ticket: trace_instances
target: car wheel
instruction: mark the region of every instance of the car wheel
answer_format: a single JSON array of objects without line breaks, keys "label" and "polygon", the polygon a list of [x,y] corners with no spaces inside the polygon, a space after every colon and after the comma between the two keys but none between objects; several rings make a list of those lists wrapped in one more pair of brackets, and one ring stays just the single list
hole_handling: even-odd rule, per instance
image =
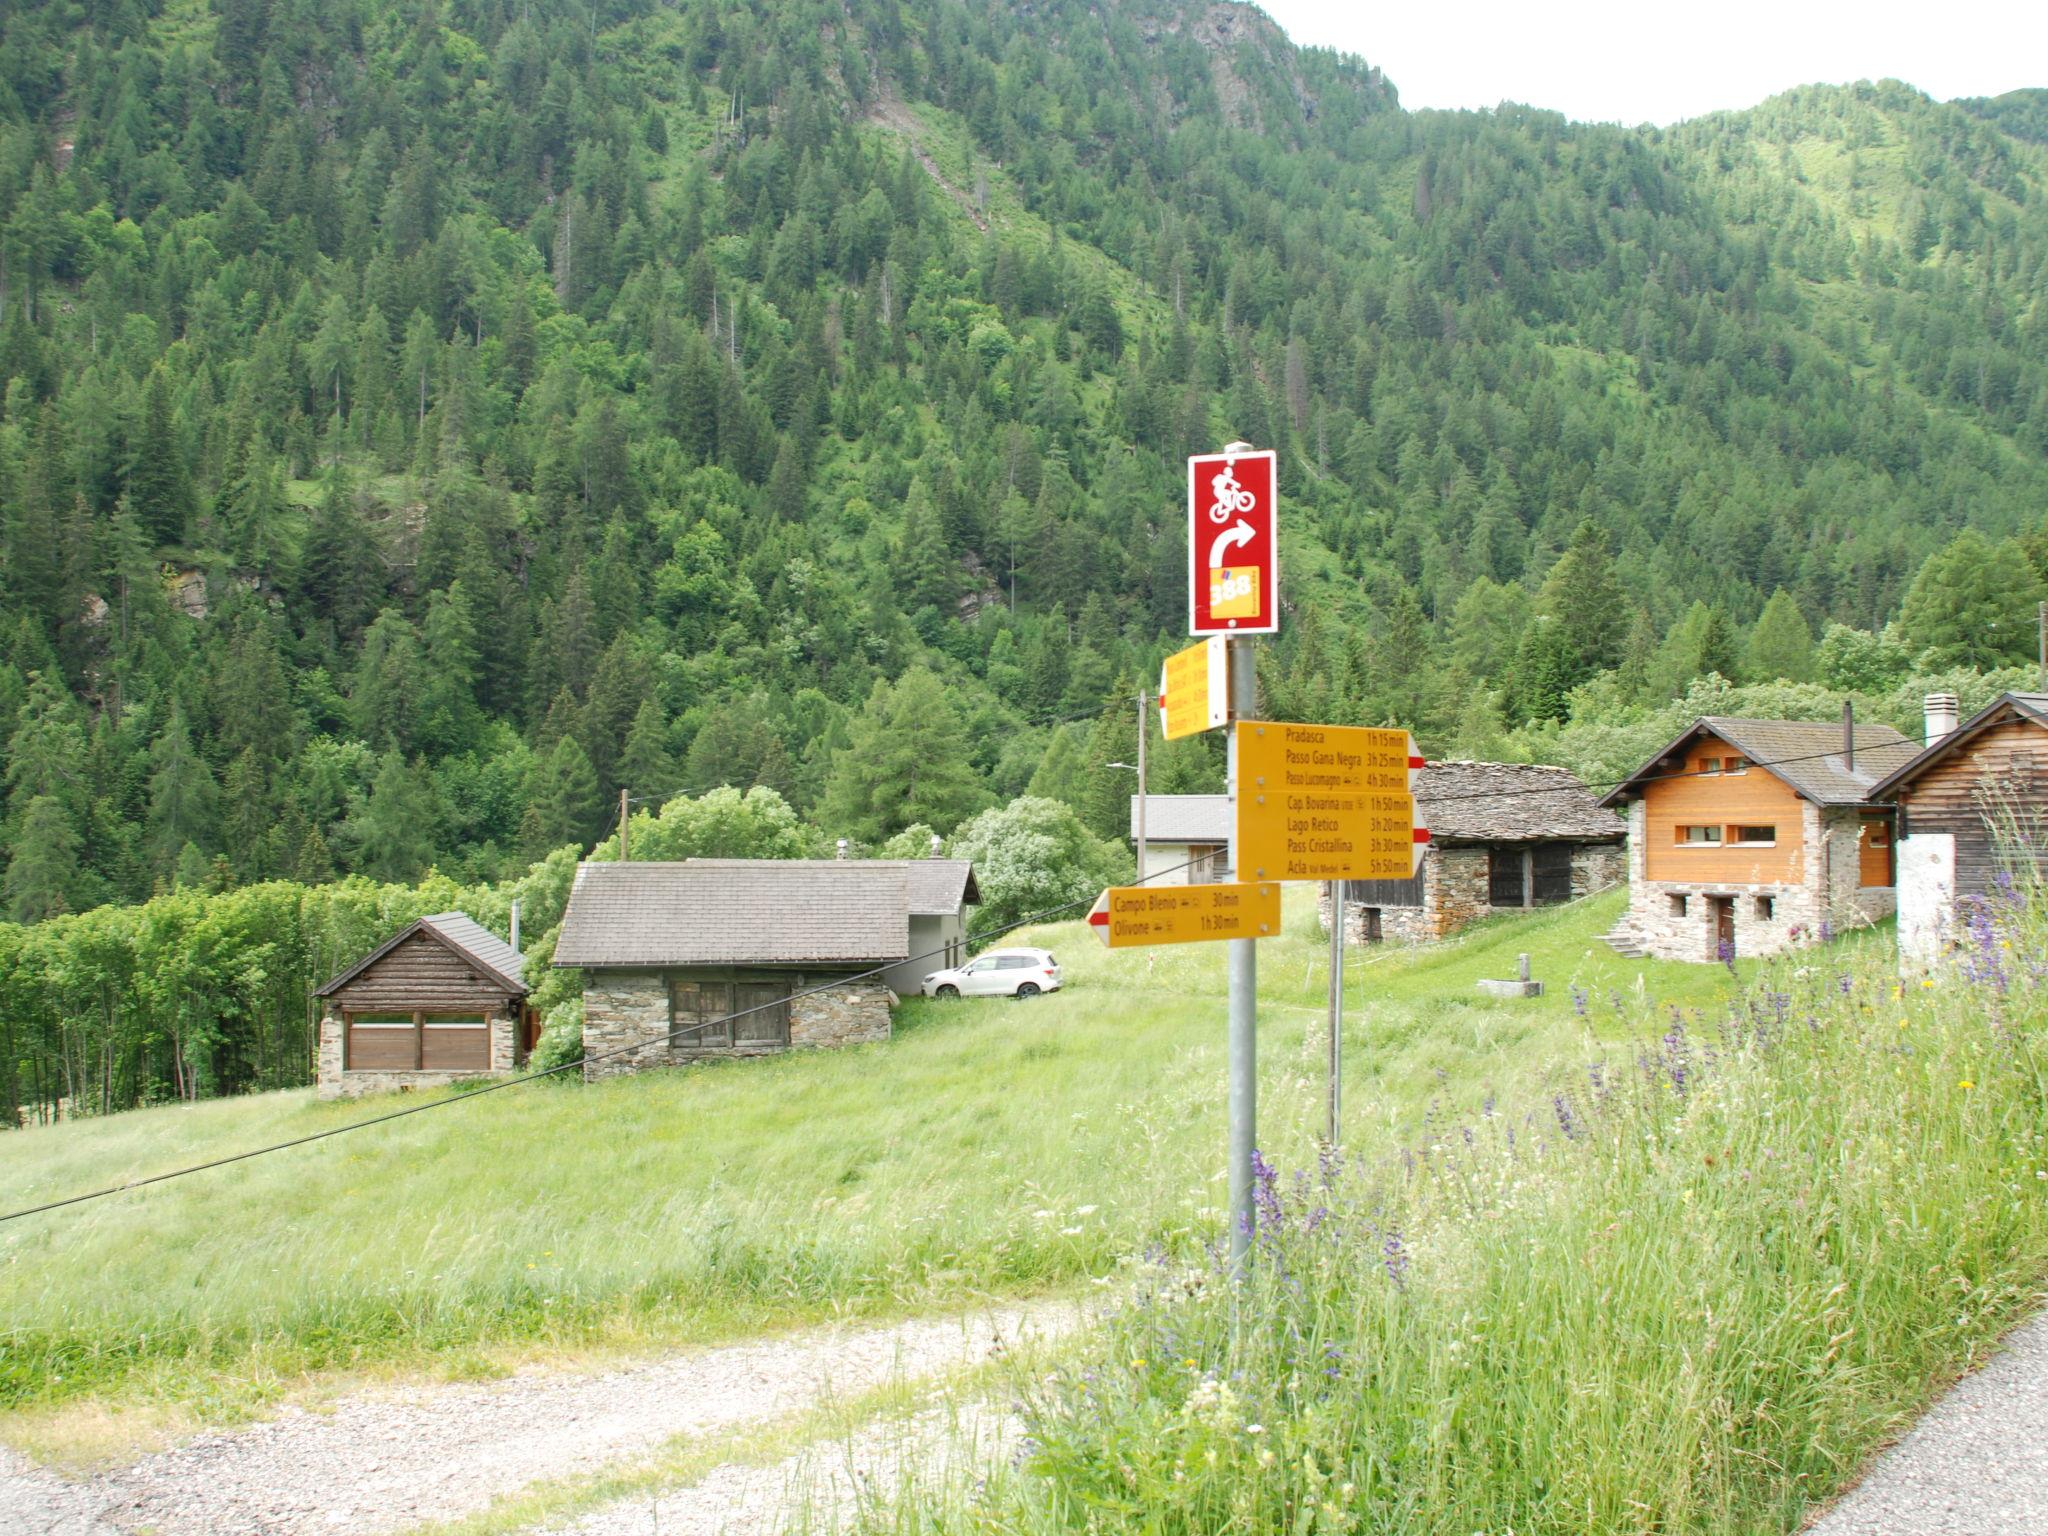
[{"label": "car wheel", "polygon": [[943,984],[935,989],[935,996],[940,999],[958,999],[960,995],[959,989],[951,984]]},{"label": "car wheel", "polygon": [[1030,998],[1039,994],[1040,990],[1038,985],[1029,981],[1019,984],[1014,995],[1019,1000]]}]

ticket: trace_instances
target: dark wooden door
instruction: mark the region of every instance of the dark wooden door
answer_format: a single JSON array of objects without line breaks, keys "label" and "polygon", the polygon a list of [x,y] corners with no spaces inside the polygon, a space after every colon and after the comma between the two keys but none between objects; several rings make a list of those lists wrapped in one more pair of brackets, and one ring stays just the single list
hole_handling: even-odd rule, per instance
[{"label": "dark wooden door", "polygon": [[1712,906],[1716,952],[1717,957],[1724,955],[1733,956],[1736,941],[1734,897],[1711,897],[1710,901]]}]

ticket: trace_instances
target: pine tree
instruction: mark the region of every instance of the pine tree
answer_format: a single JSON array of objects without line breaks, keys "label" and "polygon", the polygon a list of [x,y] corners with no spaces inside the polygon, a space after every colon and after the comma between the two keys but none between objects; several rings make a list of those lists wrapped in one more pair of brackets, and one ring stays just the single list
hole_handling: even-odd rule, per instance
[{"label": "pine tree", "polygon": [[1776,590],[1765,606],[1749,638],[1745,656],[1745,677],[1752,682],[1766,682],[1780,679],[1796,682],[1811,681],[1814,665],[1814,638],[1810,627],[1793,596],[1783,587]]},{"label": "pine tree", "polygon": [[3,885],[8,917],[18,923],[35,923],[74,909],[74,891],[80,882],[78,834],[63,803],[53,795],[37,795],[29,801],[12,840],[12,851]]},{"label": "pine tree", "polygon": [[620,782],[636,794],[662,794],[676,788],[676,766],[668,745],[667,723],[659,704],[651,695],[642,702],[634,717],[619,758],[617,773]]},{"label": "pine tree", "polygon": [[1607,535],[1589,518],[1579,523],[1566,550],[1551,569],[1538,600],[1537,610],[1559,623],[1577,660],[1578,679],[1619,662],[1629,626],[1631,606],[1614,564]]},{"label": "pine tree", "polygon": [[393,882],[414,881],[432,858],[435,844],[436,818],[432,789],[422,766],[410,765],[394,747],[383,754],[367,800],[352,821],[356,870],[374,879]]},{"label": "pine tree", "polygon": [[953,828],[991,799],[974,769],[967,733],[944,683],[927,668],[913,666],[894,685],[878,680],[861,714],[849,723],[849,744],[835,755],[820,814],[829,827],[873,844],[919,821],[938,828]]},{"label": "pine tree", "polygon": [[162,366],[152,370],[144,390],[141,413],[129,445],[123,491],[141,523],[158,545],[179,545],[185,540],[191,492],[176,425],[168,378]]},{"label": "pine tree", "polygon": [[1985,668],[2027,662],[2036,654],[2036,608],[2043,586],[2016,540],[1997,544],[1968,528],[1925,562],[1907,593],[1899,616],[1905,642],[1931,667],[1971,666]]},{"label": "pine tree", "polygon": [[182,705],[174,700],[169,715],[150,747],[149,814],[149,840],[153,860],[159,869],[169,869],[187,842],[203,848],[213,843],[218,794],[212,772],[194,750]]},{"label": "pine tree", "polygon": [[595,829],[605,822],[607,806],[589,758],[573,736],[564,735],[544,760],[537,761],[535,781],[529,786],[530,805],[537,811],[543,849],[567,843],[588,844]]}]

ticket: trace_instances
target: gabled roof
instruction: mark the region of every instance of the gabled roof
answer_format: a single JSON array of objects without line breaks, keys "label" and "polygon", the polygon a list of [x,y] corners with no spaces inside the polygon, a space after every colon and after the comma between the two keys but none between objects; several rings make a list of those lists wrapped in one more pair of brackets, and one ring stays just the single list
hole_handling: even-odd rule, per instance
[{"label": "gabled roof", "polygon": [[[971,861],[936,858],[914,860],[860,861],[872,867],[886,864],[903,870],[907,878],[908,911],[912,916],[948,916],[960,913],[965,905],[979,905],[980,896]],[[745,867],[761,861],[730,859],[692,858],[685,862],[693,864]],[[792,866],[811,866],[844,862],[837,860],[790,860],[777,862]]]},{"label": "gabled roof", "polygon": [[385,943],[316,990],[315,996],[327,996],[342,988],[413,935],[424,934],[443,945],[488,982],[501,986],[511,995],[523,996],[529,991],[523,979],[523,955],[461,911],[450,911],[417,919]]},{"label": "gabled roof", "polygon": [[1416,780],[1417,819],[1430,830],[1432,842],[1622,841],[1627,827],[1570,771],[1557,766],[1452,760],[1426,763]]},{"label": "gabled roof", "polygon": [[[1147,795],[1146,800],[1146,834],[1148,843],[1220,844],[1231,841],[1233,816],[1228,795]],[[1131,797],[1131,837],[1137,837],[1137,798]]]},{"label": "gabled roof", "polygon": [[866,967],[908,958],[910,901],[906,863],[895,861],[701,861],[580,864],[557,941],[554,964],[593,968],[657,968],[674,966],[827,964]]},{"label": "gabled roof", "polygon": [[1931,744],[1873,786],[1872,795],[1887,798],[1909,785],[1924,772],[1988,729],[2013,721],[2028,720],[2048,730],[2048,692],[2009,692],[2002,694],[1939,741]]},{"label": "gabled roof", "polygon": [[1855,724],[1853,770],[1843,754],[1843,728],[1839,721],[1756,720],[1702,716],[1602,799],[1602,805],[1617,805],[1640,794],[1645,781],[1681,771],[1682,755],[1698,737],[1711,735],[1736,748],[1758,768],[1772,773],[1802,797],[1822,806],[1855,806],[1873,803],[1877,783],[1912,759],[1918,750],[1913,742],[1887,724]]}]

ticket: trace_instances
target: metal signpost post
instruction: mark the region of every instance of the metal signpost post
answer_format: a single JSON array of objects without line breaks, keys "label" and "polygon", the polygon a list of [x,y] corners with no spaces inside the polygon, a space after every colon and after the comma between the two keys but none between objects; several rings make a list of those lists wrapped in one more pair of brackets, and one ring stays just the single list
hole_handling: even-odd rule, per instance
[{"label": "metal signpost post", "polygon": [[[1229,636],[1228,691],[1231,717],[1244,722],[1257,714],[1255,661],[1249,636],[1277,631],[1277,466],[1275,453],[1234,441],[1219,454],[1189,459],[1189,633]],[[1256,940],[1243,938],[1228,940],[1228,1155],[1230,1250],[1233,1269],[1242,1270],[1253,1236],[1253,1159],[1256,1129]],[[1235,799],[1240,791],[1240,745],[1234,732],[1229,745],[1229,793]],[[1232,865],[1241,880],[1247,865],[1233,836]]]},{"label": "metal signpost post", "polygon": [[1344,880],[1331,880],[1330,927],[1327,1121],[1325,1142],[1332,1151],[1338,1146],[1341,1120],[1341,1032],[1344,944]]}]

